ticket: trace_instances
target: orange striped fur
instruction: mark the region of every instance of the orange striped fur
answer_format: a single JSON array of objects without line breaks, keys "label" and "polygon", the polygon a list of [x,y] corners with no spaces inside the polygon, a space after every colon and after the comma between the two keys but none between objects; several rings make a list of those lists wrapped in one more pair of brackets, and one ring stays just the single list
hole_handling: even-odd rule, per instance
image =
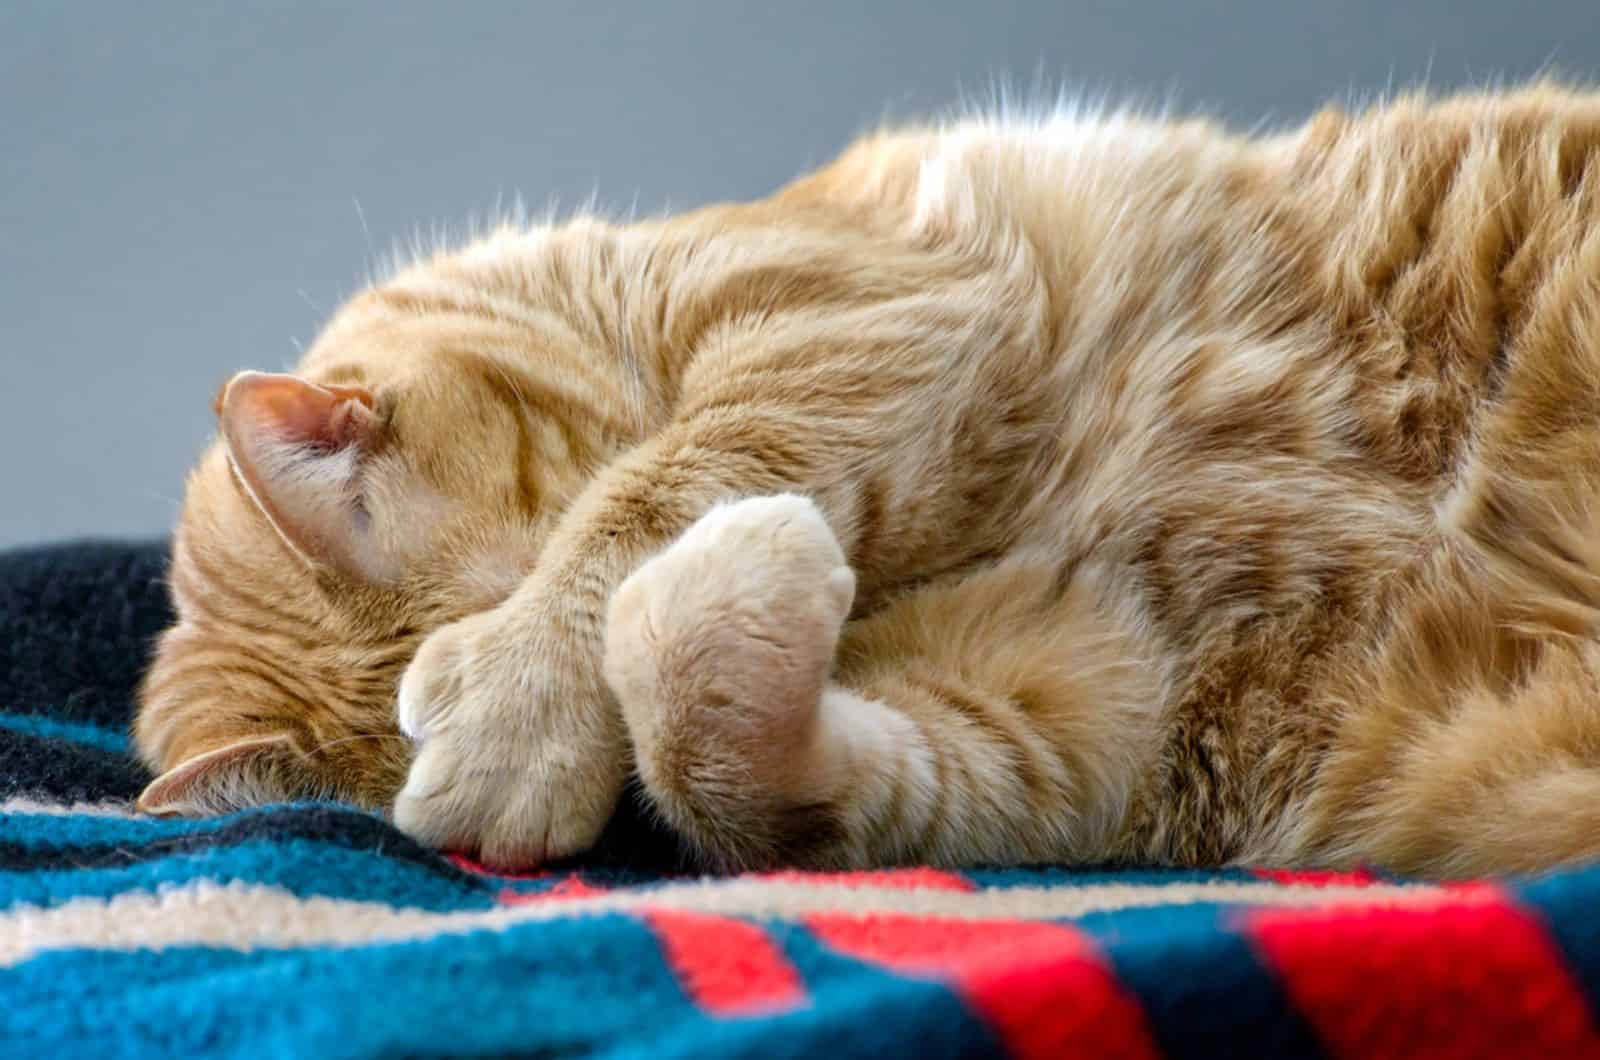
[{"label": "orange striped fur", "polygon": [[325,793],[384,810],[418,839],[512,865],[575,852],[593,842],[634,770],[658,810],[713,867],[1074,860],[1383,867],[1432,874],[1539,869],[1600,851],[1600,97],[1542,84],[1508,94],[1397,100],[1356,116],[1330,109],[1296,132],[1246,140],[1204,123],[1066,113],[883,132],[766,200],[622,226],[591,219],[499,233],[399,271],[341,308],[292,378],[241,375],[219,399],[223,435],[191,476],[170,577],[179,613],[144,686],[136,741],[159,778],[142,801],[156,812],[205,812],[287,796]]}]

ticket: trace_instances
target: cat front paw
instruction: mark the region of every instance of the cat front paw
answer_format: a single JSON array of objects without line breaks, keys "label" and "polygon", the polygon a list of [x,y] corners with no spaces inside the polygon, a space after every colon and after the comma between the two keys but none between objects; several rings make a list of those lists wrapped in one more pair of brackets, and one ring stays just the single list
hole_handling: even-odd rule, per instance
[{"label": "cat front paw", "polygon": [[584,680],[582,668],[541,647],[521,617],[500,608],[459,620],[429,635],[404,674],[398,696],[399,725],[417,747],[405,784],[394,803],[393,818],[400,829],[428,846],[474,854],[490,867],[524,867],[583,851],[594,843],[612,813],[627,780],[625,737],[614,706],[598,680]]},{"label": "cat front paw", "polygon": [[798,495],[775,495],[718,506],[695,523],[674,544],[636,570],[614,593],[609,607],[604,672],[621,705],[642,782],[669,822],[706,855],[727,867],[750,867],[780,857],[796,808],[810,804],[808,772],[818,708],[842,627],[852,606],[856,581],[837,540],[815,503]]}]

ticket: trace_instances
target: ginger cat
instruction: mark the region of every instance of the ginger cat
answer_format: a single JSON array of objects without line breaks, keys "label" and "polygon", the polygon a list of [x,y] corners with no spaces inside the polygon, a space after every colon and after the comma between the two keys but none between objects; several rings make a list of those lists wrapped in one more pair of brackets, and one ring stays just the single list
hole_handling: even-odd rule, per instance
[{"label": "ginger cat", "polygon": [[1061,113],[1039,120],[984,119],[876,134],[769,199],[623,227],[589,219],[498,234],[399,271],[341,308],[293,376],[242,373],[219,396],[220,438],[191,477],[170,571],[178,613],[143,688],[136,743],[159,776],[140,802],[157,813],[212,812],[284,798],[329,795],[383,811],[418,840],[514,866],[585,850],[636,772],[648,800],[709,868],[1051,861],[1378,867],[1434,875],[1535,870],[1600,852],[1600,99],[1542,85],[1508,94],[1397,100],[1355,117],[1332,109],[1292,133],[1248,140],[1203,123]]}]

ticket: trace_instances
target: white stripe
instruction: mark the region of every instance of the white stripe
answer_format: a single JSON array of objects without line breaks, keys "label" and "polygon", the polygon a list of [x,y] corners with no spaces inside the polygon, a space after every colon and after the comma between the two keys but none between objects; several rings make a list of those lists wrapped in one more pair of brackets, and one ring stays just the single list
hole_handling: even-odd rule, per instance
[{"label": "white stripe", "polygon": [[926,891],[780,880],[734,879],[679,883],[651,891],[621,891],[586,898],[560,899],[476,911],[441,913],[325,897],[301,898],[271,886],[203,881],[155,892],[131,892],[108,899],[80,898],[52,908],[14,907],[0,915],[0,967],[16,965],[43,951],[74,948],[133,950],[195,945],[227,949],[357,946],[388,941],[411,940],[576,916],[659,909],[786,920],[819,913],[849,915],[902,914],[971,920],[1065,918],[1093,912],[1205,902],[1307,907],[1338,903],[1380,906],[1480,903],[1484,896],[1419,885],[1328,886],[1220,883],[993,889],[975,892]]},{"label": "white stripe", "polygon": [[90,803],[86,802],[66,803],[45,801],[27,797],[18,797],[0,801],[0,814],[22,814],[64,816],[75,815],[122,818],[137,818],[145,816],[136,812],[131,801],[112,800]]}]

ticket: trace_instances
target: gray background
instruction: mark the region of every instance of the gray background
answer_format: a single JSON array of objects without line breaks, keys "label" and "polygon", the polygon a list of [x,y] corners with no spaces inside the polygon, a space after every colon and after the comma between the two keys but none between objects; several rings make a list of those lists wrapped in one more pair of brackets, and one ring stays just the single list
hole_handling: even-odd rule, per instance
[{"label": "gray background", "polygon": [[760,194],[831,153],[879,117],[923,113],[1007,78],[1180,103],[1245,123],[1294,121],[1325,98],[1349,99],[1426,79],[1437,87],[1524,77],[1547,66],[1583,78],[1600,69],[1600,3],[1582,0],[1521,5],[1501,0],[1093,3],[908,0],[767,5],[724,2],[541,3],[174,4],[3,0],[0,24],[0,545],[82,535],[151,535],[173,521],[184,470],[210,433],[210,395],[235,368],[285,368],[328,311],[397,240],[485,213],[519,193],[533,206],[586,201],[650,210]]}]

